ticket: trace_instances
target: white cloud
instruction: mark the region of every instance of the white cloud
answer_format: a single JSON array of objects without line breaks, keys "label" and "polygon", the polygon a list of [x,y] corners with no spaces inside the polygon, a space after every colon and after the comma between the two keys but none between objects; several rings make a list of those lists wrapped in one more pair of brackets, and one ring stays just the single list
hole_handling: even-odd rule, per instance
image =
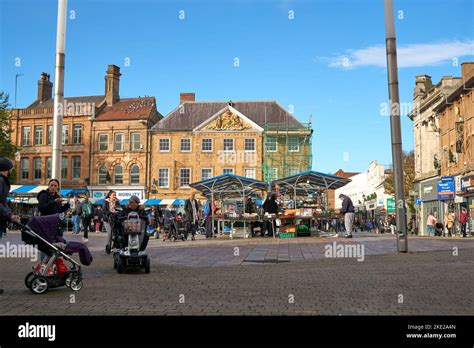
[{"label": "white cloud", "polygon": [[[435,66],[457,58],[460,62],[460,58],[466,56],[474,56],[474,40],[456,41],[437,43],[404,45],[397,47],[398,65],[401,68],[429,66]],[[345,54],[329,58],[326,57],[318,59],[327,63],[329,67],[348,69],[367,66],[386,67],[386,51],[385,46],[372,46],[360,49],[348,49]]]}]

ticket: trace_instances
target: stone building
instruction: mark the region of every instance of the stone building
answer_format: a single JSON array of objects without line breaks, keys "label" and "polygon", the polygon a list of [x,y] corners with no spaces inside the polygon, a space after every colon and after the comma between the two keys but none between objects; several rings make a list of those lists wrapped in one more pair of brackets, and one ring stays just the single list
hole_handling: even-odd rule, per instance
[{"label": "stone building", "polygon": [[[310,170],[310,157],[311,153],[310,142],[305,142],[301,138],[310,138],[312,131],[307,129],[292,115],[274,101],[204,102],[196,102],[194,93],[181,93],[180,98],[180,105],[155,125],[152,129],[151,153],[152,161],[151,168],[152,196],[156,198],[186,198],[190,191],[188,184],[211,177],[227,173],[269,181],[290,174],[285,170],[289,164],[294,167],[295,173]],[[284,155],[287,151],[307,159],[302,163],[292,161],[292,155],[285,160]],[[275,127],[268,129],[269,124],[286,124],[290,126],[284,131]],[[284,133],[285,137],[280,136]]]}]

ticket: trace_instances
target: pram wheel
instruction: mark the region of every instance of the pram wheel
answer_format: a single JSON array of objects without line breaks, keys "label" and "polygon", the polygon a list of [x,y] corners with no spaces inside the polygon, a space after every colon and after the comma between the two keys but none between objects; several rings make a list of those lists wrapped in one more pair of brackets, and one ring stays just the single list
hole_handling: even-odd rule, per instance
[{"label": "pram wheel", "polygon": [[111,253],[111,247],[108,243],[105,248],[106,253],[109,254]]},{"label": "pram wheel", "polygon": [[123,274],[124,269],[122,264],[119,260],[116,265],[117,265],[117,273],[121,274],[122,272]]},{"label": "pram wheel", "polygon": [[32,272],[30,272],[30,274],[29,272],[25,278],[25,284],[27,288],[31,289],[31,284],[34,277],[34,273]]},{"label": "pram wheel", "polygon": [[41,294],[45,293],[48,289],[49,287],[48,282],[46,278],[42,276],[34,276],[31,282],[31,285],[30,289],[33,293],[34,294]]},{"label": "pram wheel", "polygon": [[148,274],[150,273],[150,260],[148,257],[145,262],[145,273]]},{"label": "pram wheel", "polygon": [[71,281],[70,286],[71,290],[76,291],[78,291],[82,289],[83,285],[83,283],[81,279],[75,278]]}]

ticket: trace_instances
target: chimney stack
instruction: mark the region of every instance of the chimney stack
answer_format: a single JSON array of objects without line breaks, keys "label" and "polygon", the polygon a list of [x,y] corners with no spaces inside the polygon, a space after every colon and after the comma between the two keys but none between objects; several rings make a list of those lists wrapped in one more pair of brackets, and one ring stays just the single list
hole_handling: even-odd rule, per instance
[{"label": "chimney stack", "polygon": [[37,100],[41,102],[43,102],[47,100],[52,98],[52,87],[53,85],[51,81],[50,83],[50,74],[48,74],[44,72],[42,72],[40,76],[40,80],[38,82],[38,93]]},{"label": "chimney stack", "polygon": [[417,76],[416,77],[416,85],[414,91],[414,98],[420,97],[422,98],[428,94],[433,86],[431,76],[425,75],[419,75]]},{"label": "chimney stack", "polygon": [[119,100],[119,86],[120,76],[121,76],[119,67],[111,64],[112,65],[108,65],[107,73],[105,77],[105,89],[106,103],[108,106],[112,105]]},{"label": "chimney stack", "polygon": [[180,105],[185,102],[194,102],[195,100],[195,93],[180,93]]},{"label": "chimney stack", "polygon": [[467,82],[467,80],[473,76],[474,76],[474,62],[465,62],[461,64],[462,74],[462,79],[465,81],[463,82]]}]

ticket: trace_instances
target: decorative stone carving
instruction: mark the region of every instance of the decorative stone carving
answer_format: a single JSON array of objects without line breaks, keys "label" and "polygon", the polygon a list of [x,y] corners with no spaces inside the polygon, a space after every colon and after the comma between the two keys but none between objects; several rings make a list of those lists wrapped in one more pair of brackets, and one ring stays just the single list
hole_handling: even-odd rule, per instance
[{"label": "decorative stone carving", "polygon": [[222,114],[213,122],[204,127],[203,130],[236,130],[240,131],[246,129],[250,129],[251,127],[243,122],[241,118],[229,111],[227,111]]}]

